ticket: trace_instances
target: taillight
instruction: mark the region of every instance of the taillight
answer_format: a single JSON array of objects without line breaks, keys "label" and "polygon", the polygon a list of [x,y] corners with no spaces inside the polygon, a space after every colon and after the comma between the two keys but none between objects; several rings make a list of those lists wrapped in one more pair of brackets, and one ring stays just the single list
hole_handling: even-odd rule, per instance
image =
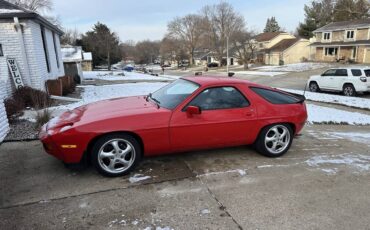
[{"label": "taillight", "polygon": [[365,77],[360,77],[360,80],[363,82],[367,82],[367,78]]}]

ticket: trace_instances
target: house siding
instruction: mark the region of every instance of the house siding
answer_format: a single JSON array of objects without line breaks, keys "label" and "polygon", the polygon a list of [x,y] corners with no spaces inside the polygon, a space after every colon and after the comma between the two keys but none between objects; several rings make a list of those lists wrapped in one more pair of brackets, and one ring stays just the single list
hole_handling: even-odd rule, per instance
[{"label": "house siding", "polygon": [[4,96],[5,98],[5,88],[6,86],[2,80],[0,80],[0,143],[3,141],[7,134],[9,130],[9,124],[7,118],[5,107],[3,101]]},{"label": "house siding", "polygon": [[302,61],[302,59],[309,59],[310,51],[309,41],[307,40],[301,40],[286,50],[283,55],[284,64],[289,64],[298,63]]},{"label": "house siding", "polygon": [[[56,34],[56,41],[60,66],[58,69],[56,62],[55,50],[53,44],[52,32],[49,29],[45,28],[45,36],[47,43],[47,48],[50,60],[50,74],[47,70],[45,57],[42,43],[41,30],[40,24],[31,20],[21,20],[20,23],[22,26],[24,46],[25,45],[26,58],[24,59],[22,54],[21,45],[17,31],[15,29],[13,20],[0,20],[0,42],[3,48],[4,57],[0,57],[0,78],[1,84],[4,84],[4,90],[0,97],[9,97],[14,90],[14,86],[12,78],[8,70],[6,59],[8,57],[16,59],[24,84],[40,90],[45,90],[45,80],[52,79],[62,76],[64,76],[64,70],[61,58],[60,44],[59,35]],[[27,66],[24,60],[27,60],[28,68],[25,66]]]},{"label": "house siding", "polygon": [[356,40],[367,40],[368,38],[369,29],[358,29],[356,33]]}]

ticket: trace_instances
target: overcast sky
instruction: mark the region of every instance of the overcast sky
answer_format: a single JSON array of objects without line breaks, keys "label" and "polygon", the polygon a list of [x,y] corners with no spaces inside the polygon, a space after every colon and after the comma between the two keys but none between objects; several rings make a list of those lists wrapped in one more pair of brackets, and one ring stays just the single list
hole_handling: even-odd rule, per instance
[{"label": "overcast sky", "polygon": [[[221,2],[216,0],[54,0],[54,9],[53,13],[60,17],[63,27],[72,29],[76,28],[81,32],[85,32],[90,29],[98,21],[107,24],[114,31],[118,33],[122,41],[131,40],[137,41],[147,39],[153,40],[162,38],[166,31],[168,21],[177,16],[182,16],[191,13],[197,13],[203,6]],[[262,31],[268,17],[275,16],[281,27],[285,28],[288,32],[294,31],[300,21],[304,19],[303,6],[312,0],[227,0],[233,7],[245,17],[248,27],[258,31]]]}]

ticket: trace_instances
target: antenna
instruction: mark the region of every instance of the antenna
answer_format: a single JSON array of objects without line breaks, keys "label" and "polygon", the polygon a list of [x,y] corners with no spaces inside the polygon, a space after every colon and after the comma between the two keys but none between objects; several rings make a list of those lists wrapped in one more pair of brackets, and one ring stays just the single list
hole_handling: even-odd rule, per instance
[{"label": "antenna", "polygon": [[305,97],[305,93],[307,88],[308,82],[306,82],[304,89],[303,97],[304,95]]}]

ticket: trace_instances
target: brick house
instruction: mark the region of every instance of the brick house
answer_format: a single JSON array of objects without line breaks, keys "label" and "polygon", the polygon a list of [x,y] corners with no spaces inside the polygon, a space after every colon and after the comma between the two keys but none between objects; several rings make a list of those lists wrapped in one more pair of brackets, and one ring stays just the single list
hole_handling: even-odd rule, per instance
[{"label": "brick house", "polygon": [[310,43],[308,40],[295,37],[295,36],[285,32],[268,32],[259,34],[254,38],[256,43],[257,48],[256,53],[257,62],[268,65],[276,65],[298,63],[305,59],[309,59],[310,53]]},{"label": "brick house", "polygon": [[41,90],[45,90],[45,81],[51,79],[55,79],[64,75],[63,63],[61,58],[60,37],[63,33],[60,29],[36,13],[27,10],[12,4],[4,0],[0,0],[0,85],[2,85],[0,93],[0,100],[11,95],[15,88],[12,76],[9,70],[7,62],[8,58],[14,58],[18,66],[21,77],[25,85]]},{"label": "brick house", "polygon": [[315,61],[328,61],[349,60],[360,63],[370,63],[370,19],[362,19],[353,21],[333,22],[314,31],[316,41],[310,45],[316,50]]}]

